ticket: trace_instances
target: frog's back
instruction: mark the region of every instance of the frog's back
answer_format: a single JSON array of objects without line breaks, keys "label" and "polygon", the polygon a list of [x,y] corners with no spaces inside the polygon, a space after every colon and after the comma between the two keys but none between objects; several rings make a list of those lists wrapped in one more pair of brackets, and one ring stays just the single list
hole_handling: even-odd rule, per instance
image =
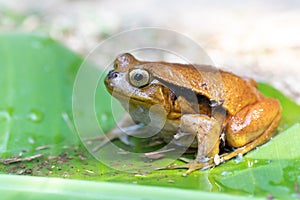
[{"label": "frog's back", "polygon": [[218,102],[223,102],[223,107],[232,115],[247,105],[251,104],[257,101],[258,97],[258,93],[254,81],[251,82],[236,75],[225,71],[219,70],[211,66],[205,65],[194,65],[172,64],[168,63],[168,66],[164,62],[160,62],[153,65],[146,66],[154,75],[157,78],[165,83],[169,83],[178,87],[182,87],[191,90],[196,93],[202,95],[206,96],[208,99],[217,101]]},{"label": "frog's back", "polygon": [[221,71],[222,78],[224,87],[225,97],[224,107],[230,112],[228,113],[234,114],[241,109],[246,106],[254,103],[258,100],[259,96],[259,94],[257,90],[255,81],[251,79],[247,80],[240,77],[234,74],[227,72]]}]

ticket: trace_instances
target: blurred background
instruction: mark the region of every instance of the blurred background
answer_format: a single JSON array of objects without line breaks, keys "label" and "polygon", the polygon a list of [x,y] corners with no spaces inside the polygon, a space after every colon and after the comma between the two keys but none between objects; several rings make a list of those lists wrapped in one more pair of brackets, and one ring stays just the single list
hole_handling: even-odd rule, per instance
[{"label": "blurred background", "polygon": [[262,1],[256,0],[240,1],[236,0],[220,1],[189,0],[183,1],[167,0],[163,1],[155,0],[132,0],[128,1],[114,0],[56,0],[46,1],[24,0],[0,0],[0,32],[12,31],[31,32],[49,35],[83,56],[87,55],[100,42],[119,32],[139,27],[157,27],[170,29],[187,35],[204,48],[217,66],[240,75],[252,77],[257,80],[269,83],[284,93],[300,103],[300,84],[298,83],[300,75],[299,63],[300,53],[300,0],[266,0]]}]

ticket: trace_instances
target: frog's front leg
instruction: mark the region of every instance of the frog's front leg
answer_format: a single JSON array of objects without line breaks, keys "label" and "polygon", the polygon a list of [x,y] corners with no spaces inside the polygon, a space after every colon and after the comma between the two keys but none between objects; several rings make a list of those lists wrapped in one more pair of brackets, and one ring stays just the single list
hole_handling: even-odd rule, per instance
[{"label": "frog's front leg", "polygon": [[181,117],[181,123],[179,128],[179,132],[193,134],[197,140],[198,145],[197,154],[195,159],[190,161],[186,164],[178,166],[172,166],[167,168],[189,168],[184,175],[188,174],[195,170],[200,169],[211,167],[214,163],[214,158],[217,154],[218,157],[220,139],[221,127],[220,123],[215,119],[206,115],[194,114],[186,114]]},{"label": "frog's front leg", "polygon": [[86,142],[91,143],[95,141],[97,142],[97,145],[91,151],[96,152],[104,146],[110,142],[116,139],[120,139],[124,144],[130,145],[130,141],[129,143],[128,138],[129,135],[133,135],[135,133],[139,133],[138,130],[141,126],[134,123],[128,113],[126,113],[117,124],[114,128],[110,130],[107,134],[84,139]]}]

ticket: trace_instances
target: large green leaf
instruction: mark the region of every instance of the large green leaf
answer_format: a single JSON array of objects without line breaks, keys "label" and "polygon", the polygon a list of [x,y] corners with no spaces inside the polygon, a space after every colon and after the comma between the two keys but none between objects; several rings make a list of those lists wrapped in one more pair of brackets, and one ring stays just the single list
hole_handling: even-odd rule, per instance
[{"label": "large green leaf", "polygon": [[71,144],[78,144],[78,139],[71,131],[64,119],[70,116],[71,110],[72,87],[75,74],[81,62],[81,58],[47,37],[11,34],[5,34],[0,36],[0,92],[1,96],[0,103],[0,154],[2,157],[17,154],[23,151],[33,153],[35,148],[42,145],[49,145],[53,147],[49,152],[54,153],[58,153],[61,146]]},{"label": "large green leaf", "polygon": [[[19,34],[1,34],[0,39],[0,154],[2,159],[17,155],[21,152],[26,157],[42,153],[46,156],[29,162],[24,162],[8,165],[0,164],[0,173],[27,174],[48,177],[60,177],[80,179],[120,182],[134,184],[133,186],[127,186],[115,184],[99,185],[95,182],[81,183],[70,180],[65,181],[58,179],[41,178],[40,180],[51,183],[51,190],[59,190],[63,186],[52,184],[56,181],[62,184],[78,185],[74,188],[87,187],[105,187],[110,193],[114,192],[109,187],[120,187],[124,191],[129,190],[133,193],[125,194],[129,199],[131,194],[141,195],[142,188],[138,190],[137,184],[178,188],[211,192],[224,192],[237,195],[252,195],[263,197],[270,195],[281,198],[291,198],[299,195],[294,186],[300,183],[300,148],[299,135],[300,129],[299,120],[300,107],[295,103],[278,91],[265,84],[259,84],[259,88],[265,95],[278,98],[283,106],[283,115],[278,135],[269,142],[246,155],[243,159],[239,160],[234,159],[213,169],[193,173],[186,177],[181,176],[184,170],[167,170],[155,171],[149,174],[139,174],[129,173],[113,170],[93,158],[82,145],[73,127],[72,118],[71,102],[73,85],[76,73],[82,61],[80,57],[47,37]],[[34,179],[24,179],[12,176],[11,186],[6,187],[9,177],[2,175],[0,179],[0,189],[4,190],[3,194],[8,194],[10,190],[16,190],[23,195],[29,192],[33,192],[39,197],[48,195],[39,188],[35,190]],[[100,123],[108,130],[113,124],[111,109],[107,104],[111,99],[101,83],[97,91],[97,108]],[[165,195],[169,190],[155,187],[152,191],[160,197],[174,197]],[[26,180],[34,186],[23,192],[21,186]],[[176,194],[186,196],[188,191],[178,190]],[[207,198],[208,193],[196,193],[190,191],[191,195],[202,195]],[[77,190],[70,190],[64,187],[67,196]],[[45,144],[48,149],[42,149]],[[223,199],[227,196],[218,196]]]}]

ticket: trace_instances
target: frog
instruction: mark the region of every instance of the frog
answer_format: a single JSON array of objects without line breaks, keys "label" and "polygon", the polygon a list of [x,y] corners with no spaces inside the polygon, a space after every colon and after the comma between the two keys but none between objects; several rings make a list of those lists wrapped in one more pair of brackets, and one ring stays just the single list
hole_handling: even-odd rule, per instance
[{"label": "frog", "polygon": [[[164,122],[158,135],[166,142],[175,138],[178,145],[188,145],[196,150],[194,159],[180,158],[185,163],[181,165],[169,165],[161,169],[172,169],[183,168],[187,169],[185,175],[197,170],[203,170],[215,167],[237,156],[243,155],[255,148],[267,142],[277,134],[277,128],[280,122],[282,111],[281,103],[276,99],[264,96],[258,89],[255,79],[242,77],[230,72],[216,68],[211,65],[173,63],[162,61],[150,61],[140,60],[130,53],[124,53],[116,57],[113,65],[114,69],[109,71],[104,81],[107,91],[119,101],[128,113],[120,122],[118,126],[130,126],[149,123],[149,110],[155,105],[159,105],[162,112],[157,112],[155,117]],[[92,150],[97,151],[110,141],[123,138],[124,134],[116,126],[104,136],[97,137],[90,139],[102,141]],[[186,136],[193,137],[192,142],[186,143]]]}]

